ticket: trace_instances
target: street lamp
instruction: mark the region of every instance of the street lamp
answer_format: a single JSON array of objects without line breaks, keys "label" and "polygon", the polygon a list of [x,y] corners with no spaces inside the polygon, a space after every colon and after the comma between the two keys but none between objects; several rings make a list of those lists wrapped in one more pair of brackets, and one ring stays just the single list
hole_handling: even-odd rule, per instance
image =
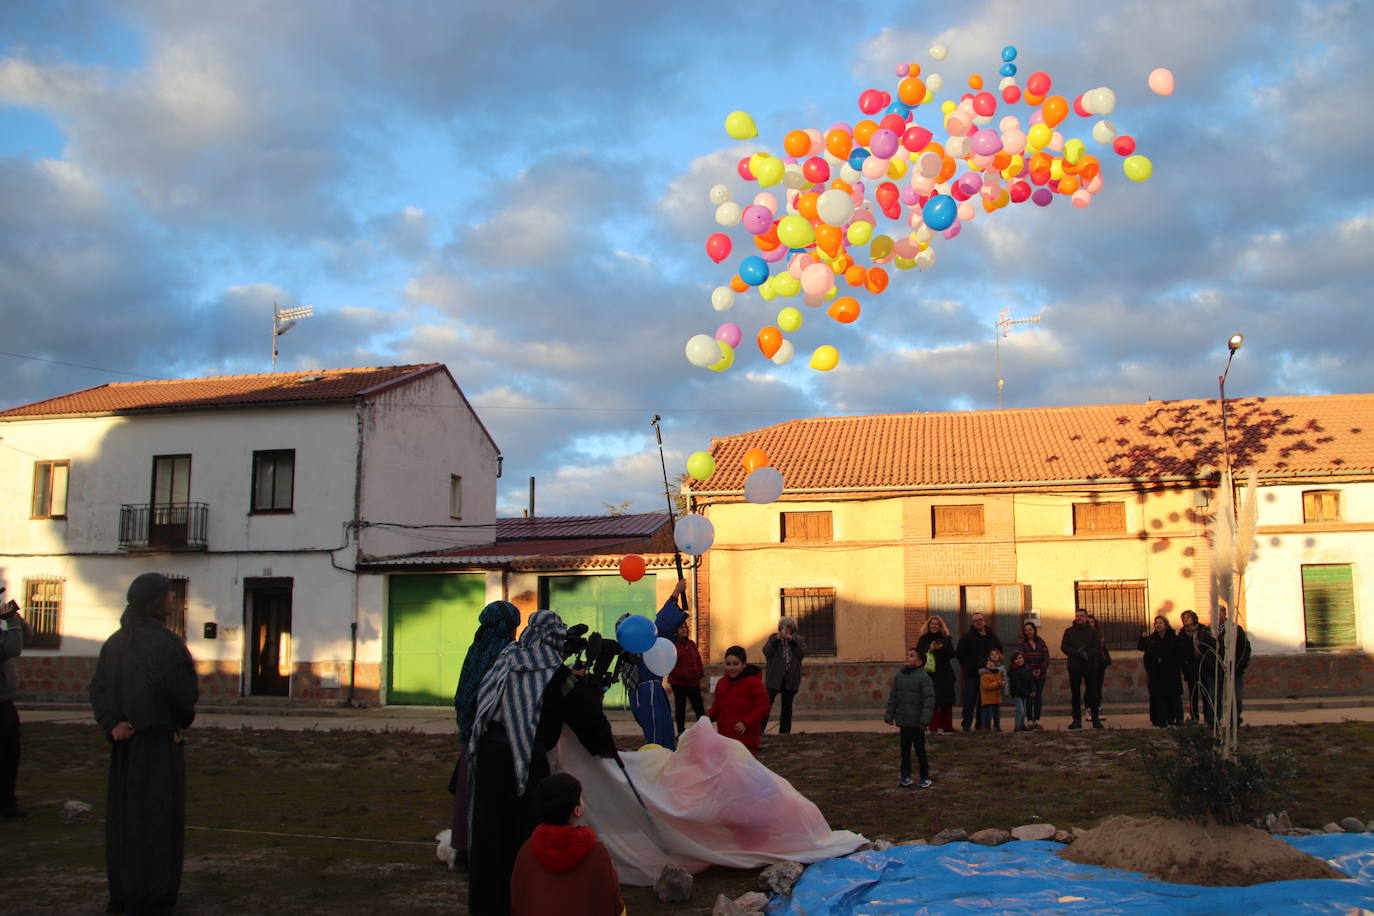
[{"label": "street lamp", "polygon": [[272,359],[272,369],[274,373],[278,355],[277,338],[295,327],[299,319],[313,315],[313,306],[308,305],[290,308],[283,310],[274,301],[273,306],[274,311],[271,353]]},{"label": "street lamp", "polygon": [[1235,354],[1243,344],[1244,336],[1239,333],[1235,333],[1227,340],[1228,358],[1223,372],[1219,378],[1220,408],[1223,432],[1224,465],[1228,478],[1231,470],[1229,454],[1229,446],[1226,410],[1225,383],[1232,360]]}]

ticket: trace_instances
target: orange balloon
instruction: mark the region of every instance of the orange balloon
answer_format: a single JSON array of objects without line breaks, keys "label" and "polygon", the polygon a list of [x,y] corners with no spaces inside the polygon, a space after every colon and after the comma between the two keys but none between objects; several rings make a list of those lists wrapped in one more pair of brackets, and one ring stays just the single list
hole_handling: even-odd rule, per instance
[{"label": "orange balloon", "polygon": [[826,150],[838,159],[847,159],[852,151],[853,139],[850,133],[840,128],[834,128],[825,135]]},{"label": "orange balloon", "polygon": [[770,359],[775,355],[783,341],[783,333],[779,328],[772,326],[767,326],[758,331],[757,340],[759,348],[764,357]]},{"label": "orange balloon", "polygon": [[777,229],[779,221],[775,220],[768,230],[756,236],[755,241],[760,250],[769,251],[776,249],[780,243],[777,234]]},{"label": "orange balloon", "polygon": [[743,464],[747,471],[751,473],[759,467],[764,467],[769,465],[769,458],[764,450],[754,447],[747,450],[743,457]]},{"label": "orange balloon", "polygon": [[646,574],[646,564],[644,558],[639,555],[626,555],[619,562],[619,573],[627,582],[632,583],[638,581]]},{"label": "orange balloon", "polygon": [[862,287],[866,279],[866,271],[863,266],[856,264],[847,269],[845,273],[845,280],[853,287]]},{"label": "orange balloon", "polygon": [[807,192],[798,195],[796,202],[796,207],[798,214],[809,221],[815,221],[819,219],[817,208],[817,204],[820,194],[813,192]]},{"label": "orange balloon", "polygon": [[743,293],[748,291],[749,286],[737,273],[730,281],[730,286],[733,291],[737,293]]},{"label": "orange balloon", "polygon": [[848,194],[853,194],[853,186],[844,180],[837,178],[830,183],[829,188],[841,190]]},{"label": "orange balloon", "polygon": [[1082,182],[1089,183],[1100,174],[1100,166],[1096,159],[1089,156],[1080,161],[1079,176]]},{"label": "orange balloon", "polygon": [[924,100],[926,93],[926,86],[922,80],[913,75],[902,79],[898,86],[898,97],[905,104],[914,106],[919,104]]},{"label": "orange balloon", "polygon": [[1070,175],[1067,175],[1058,181],[1058,192],[1064,194],[1071,195],[1079,189],[1080,183],[1078,178]]},{"label": "orange balloon", "polygon": [[819,223],[815,229],[817,247],[831,257],[838,255],[842,236],[842,229],[825,223]]},{"label": "orange balloon", "polygon": [[1044,100],[1044,96],[1028,92],[1027,91],[1023,97],[1023,101],[1028,105],[1032,107],[1039,106]]},{"label": "orange balloon", "polygon": [[951,157],[945,156],[942,161],[942,167],[936,178],[936,183],[943,183],[953,176],[957,168],[955,161]]},{"label": "orange balloon", "polygon": [[926,146],[922,152],[931,152],[941,157],[945,157],[945,148],[940,142],[932,140]]},{"label": "orange balloon", "polygon": [[828,314],[837,321],[848,324],[856,320],[860,314],[860,305],[853,297],[846,296],[837,298],[828,309]]},{"label": "orange balloon", "polygon": [[844,253],[836,257],[831,266],[836,274],[844,274],[852,266],[854,266],[854,260],[848,253]]},{"label": "orange balloon", "polygon": [[865,284],[868,291],[876,295],[881,293],[887,288],[889,280],[887,272],[882,267],[873,267],[868,270]]},{"label": "orange balloon", "polygon": [[1042,151],[1037,153],[1031,158],[1030,167],[1032,172],[1048,172],[1051,166],[1052,158],[1050,155]]},{"label": "orange balloon", "polygon": [[913,76],[911,77],[919,76],[921,72],[921,67],[919,63],[913,63],[908,63],[908,76]]},{"label": "orange balloon", "polygon": [[983,79],[981,75],[977,74],[971,74],[968,78],[968,84],[971,89],[980,90],[983,88]]},{"label": "orange balloon", "polygon": [[1056,94],[1045,99],[1042,109],[1043,119],[1048,126],[1055,127],[1063,121],[1068,112],[1068,103],[1063,97]]},{"label": "orange balloon", "polygon": [[804,130],[796,129],[787,133],[784,139],[784,148],[788,155],[795,157],[803,157],[809,152],[811,144],[811,138]]},{"label": "orange balloon", "polygon": [[997,209],[997,207],[994,201],[986,198],[982,199],[982,205],[985,213],[990,213]]},{"label": "orange balloon", "polygon": [[855,143],[863,146],[867,146],[874,133],[878,130],[879,125],[870,119],[863,119],[855,124],[853,135]]},{"label": "orange balloon", "polygon": [[993,162],[993,169],[998,172],[1003,171],[1009,167],[1011,163],[1011,155],[1003,150],[994,155]]}]

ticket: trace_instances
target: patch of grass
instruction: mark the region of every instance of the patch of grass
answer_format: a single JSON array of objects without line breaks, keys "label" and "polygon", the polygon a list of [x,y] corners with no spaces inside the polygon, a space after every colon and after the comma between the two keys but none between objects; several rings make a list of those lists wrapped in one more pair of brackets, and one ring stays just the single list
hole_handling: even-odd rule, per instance
[{"label": "patch of grass", "polygon": [[[464,913],[465,878],[446,871],[434,856],[433,835],[449,824],[451,798],[445,790],[456,746],[455,738],[406,732],[194,730],[188,733],[188,825],[187,837],[181,911],[187,914],[238,912],[339,913]],[[762,759],[819,805],[833,826],[898,841],[930,837],[943,828],[1011,827],[1033,821],[1088,828],[1118,813],[1140,816],[1162,812],[1162,802],[1150,789],[1140,749],[1171,747],[1170,737],[1157,731],[943,735],[929,742],[934,788],[920,791],[896,788],[898,747],[892,734],[798,734],[766,737]],[[97,913],[105,902],[102,823],[63,827],[56,814],[67,798],[88,801],[102,817],[108,748],[94,725],[24,724],[20,800],[35,815],[29,822],[0,825],[6,849],[7,899],[23,901],[22,912],[39,914]],[[1299,769],[1287,808],[1295,825],[1315,827],[1347,815],[1374,819],[1367,787],[1367,748],[1374,743],[1374,722],[1245,729],[1242,744],[1253,753],[1292,750]],[[649,889],[625,888],[626,903],[635,914],[709,913],[717,893],[733,897],[757,887],[756,872],[714,868],[698,876],[692,907],[663,906]],[[271,833],[349,837],[335,841]]]}]

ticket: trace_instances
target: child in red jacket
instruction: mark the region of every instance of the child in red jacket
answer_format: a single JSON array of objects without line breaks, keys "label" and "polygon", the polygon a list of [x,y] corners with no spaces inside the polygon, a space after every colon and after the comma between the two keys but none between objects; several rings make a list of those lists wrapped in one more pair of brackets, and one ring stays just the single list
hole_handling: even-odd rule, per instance
[{"label": "child in red jacket", "polygon": [[726,650],[724,661],[725,675],[716,684],[712,706],[707,711],[706,716],[716,723],[719,734],[740,740],[757,758],[760,748],[761,727],[769,711],[770,701],[762,680],[762,671],[756,666],[748,664],[745,650],[737,645]]},{"label": "child in red jacket", "polygon": [[690,701],[698,721],[705,715],[700,684],[704,671],[697,644],[689,636],[688,622],[684,620],[677,630],[674,640],[677,652],[677,662],[667,678],[674,697],[676,726],[679,735],[685,730],[686,705]]},{"label": "child in red jacket", "polygon": [[608,852],[590,828],[573,825],[583,812],[580,782],[570,774],[558,773],[541,780],[534,792],[534,809],[541,822],[520,849],[515,862],[511,882],[511,916],[543,916],[552,912],[570,916],[621,916],[625,911],[617,874]]}]

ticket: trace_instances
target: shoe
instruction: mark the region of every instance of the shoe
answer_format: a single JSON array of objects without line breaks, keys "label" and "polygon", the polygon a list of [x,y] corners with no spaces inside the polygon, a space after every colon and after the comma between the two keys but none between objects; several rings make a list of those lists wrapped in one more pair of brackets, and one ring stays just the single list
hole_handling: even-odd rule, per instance
[{"label": "shoe", "polygon": [[0,817],[6,820],[19,821],[29,820],[31,816],[28,812],[16,807],[5,811],[0,812]]},{"label": "shoe", "polygon": [[971,726],[968,724],[962,724],[962,732],[968,732],[971,730]]},{"label": "shoe", "polygon": [[1023,732],[1029,730],[1029,726],[1020,725],[1022,726],[1015,726],[1013,730],[1015,732]]},{"label": "shoe", "polygon": [[1093,729],[1104,729],[1105,727],[1101,719],[1095,719],[1092,723]]},{"label": "shoe", "polygon": [[901,788],[910,788],[913,784],[913,779],[909,776],[903,776],[899,781],[898,786]]},{"label": "shoe", "polygon": [[1069,730],[1074,730],[1081,729],[1082,727],[1081,721],[1075,719],[1068,727]]},{"label": "shoe", "polygon": [[930,788],[933,784],[933,780],[927,778],[921,780],[916,786],[921,789],[925,789]]},{"label": "shoe", "polygon": [[954,730],[952,728],[943,730],[943,734],[955,734]]}]

